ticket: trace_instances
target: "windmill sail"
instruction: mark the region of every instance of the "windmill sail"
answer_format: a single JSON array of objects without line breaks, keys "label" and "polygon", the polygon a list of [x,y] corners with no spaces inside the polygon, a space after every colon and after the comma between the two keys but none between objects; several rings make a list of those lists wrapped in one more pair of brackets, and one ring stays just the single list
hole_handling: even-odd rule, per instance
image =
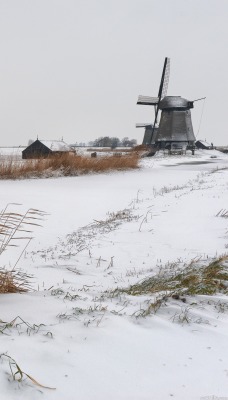
[{"label": "windmill sail", "polygon": [[162,98],[166,96],[168,88],[169,79],[170,71],[170,58],[167,58],[166,56],[164,64],[162,75],[159,89],[158,96],[159,99],[156,107],[155,108],[155,116],[153,129],[152,136],[153,136],[156,123],[157,123],[158,114],[159,110],[159,105]]},{"label": "windmill sail", "polygon": [[[170,72],[170,59],[166,56],[164,63],[157,97],[139,96],[138,103],[136,104],[145,104],[154,105],[155,113],[154,122],[150,124],[144,123],[136,124],[136,127],[143,127],[145,128],[143,144],[151,146],[151,151],[155,149],[167,149],[170,151],[176,152],[181,151],[181,155],[186,150],[187,146],[192,149],[194,155],[194,145],[195,139],[191,117],[191,110],[194,106],[194,102],[202,99],[197,99],[193,101],[190,101],[180,96],[167,96]],[[161,110],[161,117],[158,128],[157,122],[159,118],[159,113]]]},{"label": "windmill sail", "polygon": [[152,125],[151,121],[150,123],[136,123],[136,128],[140,128],[145,127],[143,128],[147,127],[152,126]]},{"label": "windmill sail", "polygon": [[166,96],[168,88],[169,79],[170,71],[170,58],[166,57],[164,63],[159,89],[157,97],[144,96],[140,95],[138,98],[137,104],[144,105],[153,105],[155,108],[155,117],[154,122],[155,123],[151,124],[152,129],[151,142],[152,144],[152,137],[154,141],[154,135],[156,127],[157,119],[158,119],[159,105],[162,99]]},{"label": "windmill sail", "polygon": [[159,100],[159,98],[158,97],[154,97],[146,96],[139,95],[138,99],[137,104],[146,105],[157,105]]},{"label": "windmill sail", "polygon": [[159,101],[164,97],[165,97],[167,93],[169,80],[170,72],[170,58],[167,58],[166,56],[165,60],[162,75],[159,89],[158,98],[159,96]]}]

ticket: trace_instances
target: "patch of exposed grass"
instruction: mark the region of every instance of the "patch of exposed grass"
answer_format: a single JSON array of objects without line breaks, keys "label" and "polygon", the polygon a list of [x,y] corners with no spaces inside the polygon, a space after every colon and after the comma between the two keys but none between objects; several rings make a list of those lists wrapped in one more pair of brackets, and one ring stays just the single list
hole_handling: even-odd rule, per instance
[{"label": "patch of exposed grass", "polygon": [[93,158],[77,155],[66,154],[58,156],[54,156],[32,160],[25,160],[17,162],[12,159],[8,161],[4,161],[0,163],[0,179],[16,179],[33,178],[57,176],[75,176],[90,173],[99,173],[114,170],[120,170],[133,169],[138,167],[139,157],[137,154],[128,154],[121,157],[109,156],[110,157]]},{"label": "patch of exposed grass", "polygon": [[208,265],[204,266],[198,266],[191,263],[191,264],[182,271],[178,273],[173,272],[168,272],[165,270],[161,273],[148,279],[144,280],[125,289],[117,289],[115,293],[124,293],[135,296],[139,295],[165,293],[166,297],[186,295],[212,295],[216,293],[221,293],[228,294],[228,266],[225,265],[225,262],[228,258],[227,254],[215,260]]}]

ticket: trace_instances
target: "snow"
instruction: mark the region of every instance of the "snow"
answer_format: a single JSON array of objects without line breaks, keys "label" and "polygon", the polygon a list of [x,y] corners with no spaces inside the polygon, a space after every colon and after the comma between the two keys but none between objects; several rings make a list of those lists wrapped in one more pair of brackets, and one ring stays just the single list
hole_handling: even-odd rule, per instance
[{"label": "snow", "polygon": [[6,157],[19,158],[20,160],[22,156],[22,152],[25,148],[24,146],[20,146],[18,147],[0,147],[0,160],[4,159]]},{"label": "snow", "polygon": [[199,142],[205,146],[206,147],[211,147],[211,144],[204,140],[197,140],[197,142]]},{"label": "snow", "polygon": [[[158,272],[161,267],[178,264],[181,269],[192,260],[199,258],[205,265],[214,257],[226,253],[228,240],[227,219],[217,215],[221,209],[226,209],[228,202],[227,188],[228,156],[215,150],[197,150],[195,156],[164,156],[163,152],[151,158],[142,159],[140,170],[64,178],[34,179],[19,181],[1,181],[1,210],[9,203],[20,203],[21,206],[9,205],[9,209],[22,212],[31,207],[44,210],[47,214],[41,226],[34,229],[34,238],[19,262],[19,266],[33,276],[32,283],[33,291],[23,294],[1,295],[1,321],[9,322],[20,316],[13,326],[9,326],[1,336],[0,353],[6,353],[16,361],[21,369],[43,385],[56,388],[52,390],[37,386],[25,376],[22,382],[13,381],[7,358],[2,357],[0,378],[1,398],[8,400],[28,399],[67,400],[117,399],[126,400],[200,399],[227,396],[228,372],[227,324],[228,301],[225,295],[199,296],[192,298],[185,303],[172,299],[156,313],[144,317],[137,316],[153,300],[150,295],[112,297],[107,294],[117,288],[126,287]],[[11,248],[1,255],[2,265],[13,266],[20,255],[21,248]],[[183,315],[187,315],[189,323],[183,323]]]},{"label": "snow", "polygon": [[48,148],[53,151],[64,151],[62,152],[68,151],[72,151],[73,149],[67,144],[63,141],[53,140],[39,140],[40,142]]}]

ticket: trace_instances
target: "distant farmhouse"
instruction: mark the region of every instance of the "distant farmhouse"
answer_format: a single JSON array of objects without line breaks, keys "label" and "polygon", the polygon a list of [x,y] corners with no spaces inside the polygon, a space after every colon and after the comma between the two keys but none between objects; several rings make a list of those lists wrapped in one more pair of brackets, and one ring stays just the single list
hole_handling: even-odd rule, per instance
[{"label": "distant farmhouse", "polygon": [[63,141],[51,140],[40,140],[38,139],[35,141],[30,145],[22,151],[22,159],[29,159],[47,157],[53,155],[60,155],[64,153],[73,154],[75,153],[75,150]]},{"label": "distant farmhouse", "polygon": [[212,143],[210,144],[204,140],[198,140],[195,142],[195,146],[199,149],[204,149],[209,150],[213,149],[213,145]]}]

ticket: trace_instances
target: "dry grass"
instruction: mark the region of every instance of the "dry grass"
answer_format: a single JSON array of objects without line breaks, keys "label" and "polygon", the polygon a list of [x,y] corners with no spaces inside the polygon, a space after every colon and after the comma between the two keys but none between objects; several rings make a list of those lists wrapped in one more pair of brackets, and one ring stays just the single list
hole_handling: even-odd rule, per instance
[{"label": "dry grass", "polygon": [[0,255],[10,247],[17,247],[20,242],[26,243],[11,271],[3,267],[0,267],[0,293],[9,293],[26,292],[29,288],[29,279],[32,277],[20,270],[16,269],[16,267],[25,249],[32,238],[31,236],[32,232],[31,227],[36,226],[40,226],[39,222],[42,220],[45,213],[35,209],[29,209],[26,213],[22,214],[8,211],[9,205],[7,205],[4,210],[0,212]]},{"label": "dry grass", "polygon": [[26,274],[19,270],[13,270],[9,271],[3,268],[0,268],[0,294],[11,293],[19,293],[26,292],[30,289],[29,280],[30,276]]},{"label": "dry grass", "polygon": [[[199,265],[199,259],[195,261],[192,260],[187,267],[182,270],[177,270],[165,268],[158,273],[158,274],[126,288],[118,288],[112,291],[107,291],[106,294],[108,298],[119,297],[123,294],[126,294],[132,296],[142,296],[149,295],[151,300],[147,300],[147,304],[146,308],[142,307],[131,315],[137,318],[142,317],[146,317],[151,314],[155,314],[163,305],[167,305],[168,300],[172,298],[173,299],[186,303],[188,297],[199,295],[207,295],[211,296],[218,293],[228,295],[228,267],[227,263],[228,259],[228,255],[224,255],[216,259],[208,265]],[[188,307],[184,307],[182,314],[175,314],[174,319],[181,323],[190,322],[190,318],[188,315]]]},{"label": "dry grass", "polygon": [[0,353],[0,357],[3,361],[5,358],[8,362],[11,374],[13,381],[21,382],[25,380],[24,379],[28,378],[31,382],[39,387],[46,389],[55,390],[56,388],[45,386],[41,384],[30,375],[21,369],[21,368],[17,362],[10,356],[6,353],[2,353],[1,355]]},{"label": "dry grass", "polygon": [[227,254],[215,260],[206,266],[198,266],[191,263],[182,272],[170,272],[164,269],[163,273],[157,275],[124,289],[118,289],[117,294],[120,292],[135,296],[147,294],[165,294],[166,297],[186,295],[212,295],[216,293],[221,293],[228,294],[228,267],[225,263],[228,259]]},{"label": "dry grass", "polygon": [[66,154],[59,156],[31,160],[25,160],[21,162],[16,162],[12,160],[6,161],[0,163],[0,179],[18,179],[38,177],[49,177],[58,175],[65,176],[74,176],[93,172],[98,173],[114,170],[120,170],[133,169],[138,167],[139,158],[137,154],[125,155],[121,157],[110,156],[112,157],[91,158],[83,156]]},{"label": "dry grass", "polygon": [[134,146],[130,151],[148,151],[149,149],[150,148],[146,145],[141,144],[141,145]]},{"label": "dry grass", "polygon": [[0,212],[0,255],[11,246],[17,246],[20,240],[31,241],[32,228],[35,226],[41,226],[40,223],[45,215],[45,213],[39,210],[35,209],[30,209],[25,213],[16,213],[8,210],[9,206],[19,205],[15,203],[11,203],[6,206],[5,209]]}]

